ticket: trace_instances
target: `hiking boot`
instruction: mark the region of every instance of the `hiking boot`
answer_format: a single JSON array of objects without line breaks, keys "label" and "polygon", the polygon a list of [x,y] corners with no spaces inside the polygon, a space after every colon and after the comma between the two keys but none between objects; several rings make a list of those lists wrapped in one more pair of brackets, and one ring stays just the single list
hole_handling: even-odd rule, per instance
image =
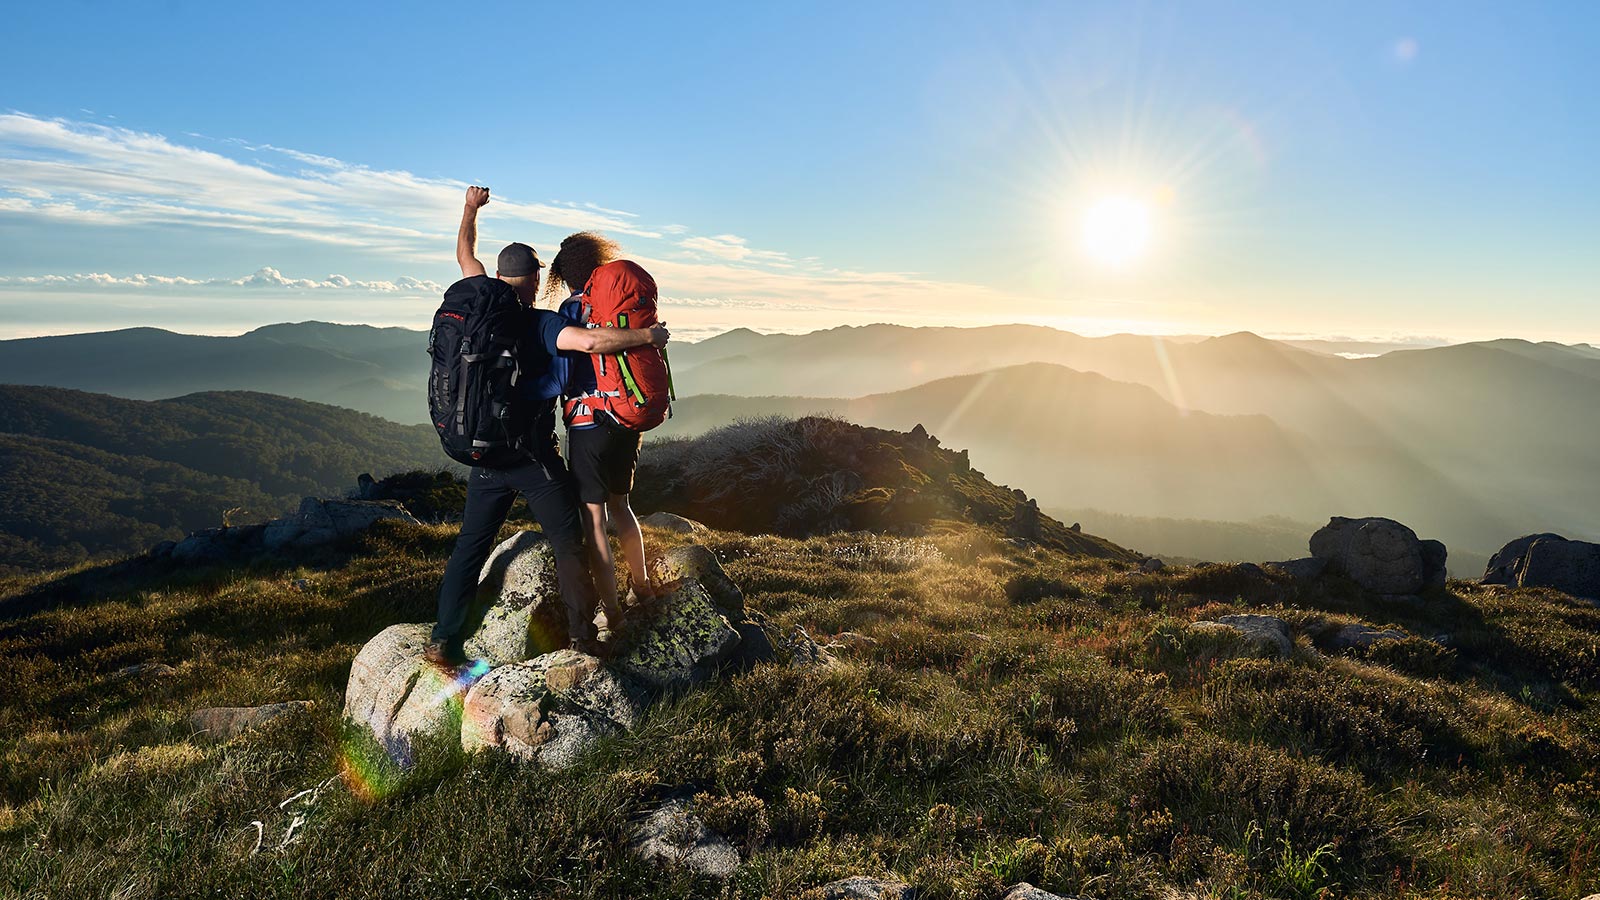
[{"label": "hiking boot", "polygon": [[626,619],[621,602],[603,606],[601,611],[605,624],[600,630],[613,635],[621,635]]},{"label": "hiking boot", "polygon": [[649,610],[657,606],[666,596],[665,592],[658,593],[652,592],[642,593],[635,588],[631,587],[622,604],[631,609]]},{"label": "hiking boot", "polygon": [[431,641],[426,645],[422,655],[426,661],[438,668],[448,670],[454,670],[466,665],[469,661],[462,648],[451,642]]}]

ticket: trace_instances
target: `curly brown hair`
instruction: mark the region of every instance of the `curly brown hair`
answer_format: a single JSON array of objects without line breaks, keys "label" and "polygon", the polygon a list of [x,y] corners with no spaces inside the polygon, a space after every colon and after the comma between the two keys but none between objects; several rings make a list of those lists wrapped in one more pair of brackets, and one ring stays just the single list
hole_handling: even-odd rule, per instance
[{"label": "curly brown hair", "polygon": [[558,298],[563,288],[573,293],[583,290],[595,269],[618,258],[621,249],[615,242],[596,232],[585,231],[572,234],[562,240],[558,251],[550,265],[546,290],[547,295]]}]

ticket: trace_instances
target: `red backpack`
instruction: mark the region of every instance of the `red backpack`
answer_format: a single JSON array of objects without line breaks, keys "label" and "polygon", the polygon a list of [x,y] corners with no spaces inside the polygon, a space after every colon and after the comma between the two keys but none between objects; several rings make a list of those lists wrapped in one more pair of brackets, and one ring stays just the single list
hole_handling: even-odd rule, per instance
[{"label": "red backpack", "polygon": [[[568,426],[592,424],[596,412],[608,412],[619,424],[640,433],[657,427],[670,416],[670,404],[675,398],[665,352],[648,345],[613,355],[590,355],[596,378],[596,391],[567,400],[563,413]],[[652,277],[638,263],[622,260],[603,265],[593,272],[583,292],[582,319],[588,327],[646,329],[657,324],[657,287]]]}]

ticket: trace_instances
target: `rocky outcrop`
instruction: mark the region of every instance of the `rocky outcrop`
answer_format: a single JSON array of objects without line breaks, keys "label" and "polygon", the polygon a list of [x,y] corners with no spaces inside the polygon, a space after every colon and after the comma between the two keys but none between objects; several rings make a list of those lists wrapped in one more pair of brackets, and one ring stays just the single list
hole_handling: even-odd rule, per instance
[{"label": "rocky outcrop", "polygon": [[190,714],[188,721],[195,736],[217,741],[226,740],[276,719],[312,707],[311,701],[302,700],[277,703],[253,707],[223,707],[199,709]]},{"label": "rocky outcrop", "polygon": [[1326,561],[1328,570],[1347,577],[1369,592],[1390,595],[1412,595],[1444,584],[1447,550],[1439,541],[1423,541],[1409,528],[1394,520],[1378,517],[1356,519],[1334,517],[1309,540],[1312,556]]},{"label": "rocky outcrop", "polygon": [[417,520],[397,502],[306,498],[295,514],[260,524],[210,529],[196,532],[177,542],[165,542],[152,549],[150,556],[185,564],[199,564],[249,558],[276,551],[325,545],[361,532],[378,520],[395,519],[417,524]]},{"label": "rocky outcrop", "polygon": [[1542,540],[1563,541],[1567,539],[1554,533],[1539,533],[1522,536],[1507,543],[1490,558],[1480,583],[1513,586],[1518,584],[1518,577],[1527,552],[1533,543]]},{"label": "rocky outcrop", "polygon": [[632,729],[644,709],[642,691],[592,657],[567,648],[526,661],[496,668],[472,685],[465,698],[462,716],[462,747],[469,752],[493,747],[553,769],[566,769],[602,737]]},{"label": "rocky outcrop", "polygon": [[1558,535],[1545,533],[1525,536],[1509,542],[1491,558],[1482,581],[1486,584],[1499,584],[1526,587],[1546,587],[1600,603],[1600,544],[1571,540]]},{"label": "rocky outcrop", "polygon": [[368,729],[396,760],[409,760],[418,738],[457,726],[462,745],[471,750],[495,748],[556,769],[570,764],[603,736],[633,728],[647,702],[662,691],[698,684],[726,666],[751,666],[777,656],[762,617],[745,609],[742,591],[727,577],[711,550],[697,545],[674,548],[653,562],[658,594],[649,604],[631,609],[615,647],[618,655],[607,662],[566,648],[565,620],[550,546],[538,532],[523,532],[500,544],[486,562],[468,624],[476,629],[464,646],[474,664],[457,672],[442,672],[422,657],[432,626],[425,623],[391,626],[369,641],[353,662],[345,700],[345,716]]},{"label": "rocky outcrop", "polygon": [[684,868],[701,876],[723,879],[731,877],[741,864],[739,854],[725,838],[711,831],[694,812],[690,803],[682,799],[672,799],[634,826],[629,843],[630,849],[641,858],[664,865]]},{"label": "rocky outcrop", "polygon": [[815,897],[819,900],[912,900],[916,895],[915,889],[906,883],[872,877],[858,875],[825,884],[811,892],[806,892],[805,897]]},{"label": "rocky outcrop", "polygon": [[639,518],[640,524],[679,534],[701,534],[710,530],[700,522],[670,512],[658,511]]}]

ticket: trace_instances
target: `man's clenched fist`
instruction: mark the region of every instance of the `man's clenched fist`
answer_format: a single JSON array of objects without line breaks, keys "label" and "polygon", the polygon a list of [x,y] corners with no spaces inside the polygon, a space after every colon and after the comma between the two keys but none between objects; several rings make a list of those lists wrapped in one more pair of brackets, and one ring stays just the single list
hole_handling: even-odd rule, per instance
[{"label": "man's clenched fist", "polygon": [[487,204],[490,200],[490,191],[488,187],[475,186],[471,186],[467,189],[465,201],[467,206],[474,209],[479,208]]}]

